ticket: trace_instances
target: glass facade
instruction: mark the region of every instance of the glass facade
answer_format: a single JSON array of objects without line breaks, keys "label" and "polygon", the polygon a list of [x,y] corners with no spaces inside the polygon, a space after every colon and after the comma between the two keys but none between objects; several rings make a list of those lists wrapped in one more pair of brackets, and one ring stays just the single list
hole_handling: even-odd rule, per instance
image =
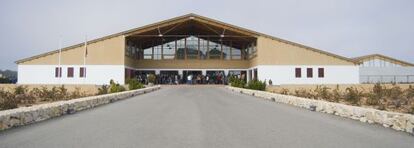
[{"label": "glass facade", "polygon": [[125,51],[125,55],[128,57],[139,60],[171,60],[175,59],[179,60],[188,59],[195,59],[204,60],[208,59],[217,60],[247,60],[251,58],[255,57],[256,51],[256,46],[254,42],[250,42],[243,46],[236,46],[239,47],[244,47],[240,49],[233,46],[232,41],[219,39],[201,38],[194,36],[185,37],[170,39],[170,41],[166,41],[162,38],[159,38],[151,42],[152,47],[147,47],[143,50],[140,45],[132,42],[127,42]]}]

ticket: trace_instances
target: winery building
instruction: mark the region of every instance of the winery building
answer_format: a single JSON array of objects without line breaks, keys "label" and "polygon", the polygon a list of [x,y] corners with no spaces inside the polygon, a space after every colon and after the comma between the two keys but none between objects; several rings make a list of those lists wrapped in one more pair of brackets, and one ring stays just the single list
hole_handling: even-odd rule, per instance
[{"label": "winery building", "polygon": [[232,75],[243,75],[247,81],[256,79],[261,80],[272,80],[273,84],[354,84],[360,82],[360,64],[355,60],[321,50],[243,28],[205,17],[194,14],[189,14],[118,33],[60,49],[16,61],[18,65],[18,84],[107,84],[111,79],[123,85],[127,79],[135,78],[139,75],[151,73],[157,75],[177,75],[183,78],[191,74],[207,75],[219,72],[225,76]]}]

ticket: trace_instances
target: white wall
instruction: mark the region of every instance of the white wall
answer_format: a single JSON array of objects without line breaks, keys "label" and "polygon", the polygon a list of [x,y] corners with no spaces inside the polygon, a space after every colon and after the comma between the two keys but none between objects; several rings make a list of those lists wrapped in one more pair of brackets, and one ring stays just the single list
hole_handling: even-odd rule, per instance
[{"label": "white wall", "polygon": [[[109,84],[110,79],[112,79],[120,84],[124,84],[124,79],[125,65],[86,65],[86,78],[80,78],[79,74],[80,72],[79,68],[85,65],[61,65],[62,69],[62,78],[55,78],[55,69],[59,65],[18,65],[18,84],[94,84],[98,85],[105,84]],[[74,77],[70,78],[67,77],[67,67],[74,67]]]},{"label": "white wall", "polygon": [[[359,83],[359,66],[344,66],[340,65],[336,66],[329,65],[316,65],[318,66],[312,65],[260,65],[252,68],[251,69],[257,68],[258,72],[258,76],[259,80],[265,80],[265,78],[267,82],[271,78],[273,85],[288,84],[355,84]],[[301,68],[301,78],[295,78],[295,68]],[[307,68],[313,68],[313,78],[307,78]],[[318,68],[324,68],[324,78],[318,78]]]}]

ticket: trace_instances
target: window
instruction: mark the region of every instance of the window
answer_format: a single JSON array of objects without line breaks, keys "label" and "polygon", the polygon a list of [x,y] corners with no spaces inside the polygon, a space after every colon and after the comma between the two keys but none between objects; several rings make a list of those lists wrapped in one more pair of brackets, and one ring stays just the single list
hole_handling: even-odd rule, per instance
[{"label": "window", "polygon": [[80,67],[80,76],[81,78],[86,77],[86,68],[84,67]]},{"label": "window", "polygon": [[68,67],[67,72],[67,77],[72,78],[74,75],[74,68],[72,67]]},{"label": "window", "polygon": [[301,76],[301,68],[295,68],[295,76],[296,78],[300,78]]},{"label": "window", "polygon": [[307,68],[307,76],[308,78],[312,78],[313,77],[313,73],[312,68]]},{"label": "window", "polygon": [[318,68],[318,77],[320,78],[324,78],[324,68]]},{"label": "window", "polygon": [[56,78],[61,77],[62,73],[62,68],[60,67],[56,67],[55,70],[55,76]]}]

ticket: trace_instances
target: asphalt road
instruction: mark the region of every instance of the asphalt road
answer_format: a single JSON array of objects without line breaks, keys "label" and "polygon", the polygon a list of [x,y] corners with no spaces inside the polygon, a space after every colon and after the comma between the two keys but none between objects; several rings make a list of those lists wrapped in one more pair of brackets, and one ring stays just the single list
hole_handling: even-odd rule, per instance
[{"label": "asphalt road", "polygon": [[164,87],[160,90],[89,110],[49,120],[39,123],[0,132],[0,148],[33,148],[97,147],[101,148],[110,147],[130,147],[157,148],[174,147],[178,148],[217,147],[229,148],[258,147],[262,148],[269,147],[320,147],[335,148],[344,147],[379,148],[414,147],[414,136],[376,125],[372,125],[331,115],[306,110],[231,92],[222,87],[212,86],[176,86],[172,87]]}]

